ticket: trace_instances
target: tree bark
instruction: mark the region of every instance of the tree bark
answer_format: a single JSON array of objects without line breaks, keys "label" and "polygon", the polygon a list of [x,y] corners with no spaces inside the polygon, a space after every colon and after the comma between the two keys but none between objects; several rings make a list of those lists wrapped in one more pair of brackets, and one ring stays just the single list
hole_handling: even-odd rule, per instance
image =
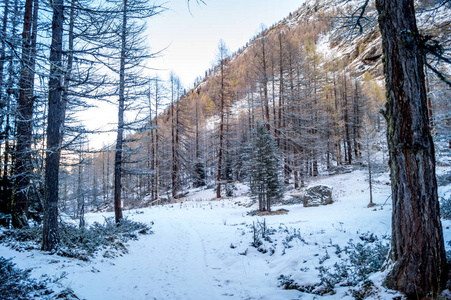
[{"label": "tree bark", "polygon": [[[4,37],[1,42],[0,49],[0,87],[4,87],[4,79],[3,75],[4,71],[4,63],[6,60],[6,50],[5,52],[6,44]],[[2,21],[1,36],[6,37],[8,20],[9,10],[9,0],[4,0],[4,7]],[[6,100],[3,95],[3,91],[0,91],[0,109],[3,110],[6,105]],[[0,128],[3,128],[4,114],[0,114]],[[0,137],[3,141],[5,139],[5,135],[2,131]]]},{"label": "tree bark", "polygon": [[119,82],[119,94],[118,117],[118,122],[117,137],[115,153],[114,183],[114,196],[115,218],[116,223],[119,223],[123,217],[122,212],[121,194],[122,182],[122,162],[124,121],[125,97],[125,67],[126,45],[127,17],[127,0],[123,0],[123,11],[121,31],[121,50],[120,59]]},{"label": "tree bark", "polygon": [[387,135],[389,147],[393,205],[392,228],[392,245],[388,262],[389,272],[385,282],[386,286],[405,293],[410,298],[420,299],[432,291],[434,296],[445,287],[447,270],[443,236],[439,213],[439,206],[435,173],[435,164],[434,147],[429,126],[425,84],[423,55],[420,46],[420,38],[416,23],[413,0],[375,0],[379,16],[379,25],[382,35],[387,96],[387,116],[388,124]]},{"label": "tree bark", "polygon": [[172,197],[173,201],[176,198],[179,187],[179,161],[178,157],[179,143],[179,94],[180,86],[179,79],[174,76],[176,75],[171,75],[171,139],[171,152],[172,156],[171,169],[171,175]]},{"label": "tree bark", "polygon": [[24,22],[22,36],[22,61],[20,74],[19,87],[17,130],[17,135],[15,172],[15,183],[14,185],[15,193],[12,204],[12,225],[19,228],[27,226],[27,220],[29,201],[29,187],[31,180],[32,171],[31,154],[32,132],[32,124],[34,104],[33,94],[34,86],[35,62],[33,46],[36,44],[32,40],[36,38],[36,32],[34,32],[33,19],[37,17],[36,12],[33,8],[33,4],[37,5],[37,1],[31,0],[27,0],[25,3]]},{"label": "tree bark", "polygon": [[52,38],[50,56],[50,72],[49,85],[48,108],[47,145],[46,165],[45,174],[45,191],[44,214],[43,239],[42,250],[47,251],[51,251],[56,249],[59,241],[58,224],[58,208],[59,168],[61,150],[60,143],[63,134],[62,125],[64,121],[62,118],[63,115],[61,111],[63,107],[61,98],[62,92],[61,82],[62,78],[62,48],[63,26],[63,10],[64,0],[53,0],[53,7],[52,32]]},{"label": "tree bark", "polygon": [[[159,200],[159,184],[160,180],[159,175],[159,132],[158,127],[159,129],[158,118],[158,108],[159,100],[158,95],[159,93],[157,88],[156,89],[155,104],[155,129],[154,134],[155,132],[155,143],[154,147],[155,151],[155,158],[154,156],[155,164],[155,183],[154,190],[155,200]],[[158,78],[155,79],[156,84],[156,88],[157,87],[158,87]]]},{"label": "tree bark", "polygon": [[222,173],[222,169],[224,150],[224,123],[226,99],[226,80],[225,75],[226,60],[227,58],[225,45],[221,40],[219,46],[220,81],[219,102],[220,100],[219,107],[220,120],[219,127],[219,144],[218,161],[217,178],[217,182],[216,197],[221,199],[221,183],[223,174]]},{"label": "tree bark", "polygon": [[[217,193],[216,197],[221,199],[221,189],[222,167],[223,150],[224,138],[224,98],[223,91],[221,91],[221,95],[220,114],[219,135],[219,147],[218,160],[217,181],[217,188],[216,193]],[[223,78],[222,80],[221,88],[222,90],[224,85],[223,82]],[[223,71],[223,66],[221,65],[222,73]]]},{"label": "tree bark", "polygon": [[270,119],[269,106],[268,87],[267,62],[265,44],[266,46],[266,38],[267,37],[263,36],[261,41],[262,45],[261,51],[262,50],[261,56],[262,54],[262,62],[261,60],[262,68],[262,76],[263,76],[262,80],[264,99],[264,104],[265,110],[264,117],[266,122],[265,126],[268,131],[270,131]]},{"label": "tree bark", "polygon": [[346,77],[347,76],[343,76],[343,80],[344,88],[342,96],[343,94],[343,118],[345,130],[345,156],[348,164],[351,165],[352,163],[352,148],[350,132],[349,108],[348,103],[347,79]]}]

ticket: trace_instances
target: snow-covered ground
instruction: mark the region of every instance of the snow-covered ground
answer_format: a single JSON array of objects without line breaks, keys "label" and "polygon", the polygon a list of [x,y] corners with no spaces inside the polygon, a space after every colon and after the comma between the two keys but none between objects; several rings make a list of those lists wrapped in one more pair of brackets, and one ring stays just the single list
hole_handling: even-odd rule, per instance
[{"label": "snow-covered ground", "polygon": [[[289,276],[298,283],[309,286],[319,282],[318,266],[331,266],[341,260],[334,250],[346,246],[351,238],[356,243],[362,234],[370,232],[380,238],[391,233],[391,204],[388,174],[376,174],[374,188],[374,202],[378,205],[368,209],[369,193],[366,170],[359,170],[351,173],[318,178],[311,185],[323,184],[332,187],[334,203],[326,206],[305,208],[301,205],[290,205],[282,207],[289,210],[288,214],[261,217],[247,215],[254,207],[245,207],[250,202],[244,186],[239,186],[237,197],[221,200],[214,200],[214,193],[210,190],[192,192],[183,202],[169,205],[126,211],[125,216],[130,219],[147,223],[154,222],[152,228],[154,234],[140,236],[139,240],[127,243],[128,253],[115,258],[105,258],[101,252],[89,262],[66,258],[37,251],[17,252],[0,245],[0,256],[12,258],[19,268],[33,268],[32,275],[38,278],[45,273],[54,280],[49,287],[55,289],[71,288],[80,299],[301,299],[355,299],[347,293],[348,287],[337,288],[335,295],[320,296],[302,293],[296,290],[285,290],[278,286],[280,275]],[[267,251],[259,251],[250,245],[253,240],[252,225],[259,226],[264,223],[268,229],[272,228],[271,243],[266,242],[261,246]],[[380,287],[381,274],[375,274],[370,279],[375,283],[377,292],[373,299],[390,299],[397,295]],[[102,221],[109,213],[87,215],[87,222]],[[444,224],[445,242],[451,239],[450,221]],[[449,193],[449,187],[441,192]]]}]

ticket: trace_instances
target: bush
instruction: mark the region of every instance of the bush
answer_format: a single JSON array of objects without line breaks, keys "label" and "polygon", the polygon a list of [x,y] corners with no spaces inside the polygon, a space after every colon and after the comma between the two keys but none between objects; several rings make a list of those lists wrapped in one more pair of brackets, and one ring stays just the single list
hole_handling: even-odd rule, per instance
[{"label": "bush", "polygon": [[51,299],[49,295],[54,292],[46,288],[45,282],[40,282],[34,279],[30,278],[29,274],[31,270],[30,269],[24,270],[17,268],[14,263],[12,263],[10,259],[5,259],[4,257],[0,257],[0,298],[6,300],[23,300],[36,298],[43,299]]},{"label": "bush", "polygon": [[385,260],[389,250],[389,240],[387,237],[379,238],[373,234],[366,233],[359,236],[361,243],[354,243],[353,240],[349,240],[348,245],[342,248],[331,243],[331,247],[335,248],[335,253],[341,260],[332,266],[325,266],[326,262],[330,257],[327,249],[324,257],[319,257],[319,262],[320,266],[316,268],[318,270],[320,282],[316,284],[304,286],[294,281],[290,276],[282,275],[278,278],[280,286],[286,289],[294,289],[303,292],[317,295],[334,294],[335,286],[359,287],[356,289],[350,289],[351,294],[358,299],[360,299],[372,293],[372,282],[367,279],[371,274],[380,270]]},{"label": "bush", "polygon": [[300,285],[294,281],[291,277],[292,276],[288,276],[281,274],[278,278],[279,283],[279,287],[282,287],[283,289],[290,290],[297,290],[301,292],[313,294],[322,295],[322,293],[320,292],[315,291],[318,285],[308,285],[304,286]]},{"label": "bush", "polygon": [[445,219],[451,219],[451,198],[447,199],[443,198],[441,198],[440,212],[441,217]]},{"label": "bush", "polygon": [[328,292],[332,292],[336,284],[343,286],[354,286],[363,281],[367,280],[370,275],[371,274],[380,270],[385,260],[389,250],[389,245],[388,241],[383,242],[376,236],[372,234],[364,234],[359,237],[364,242],[355,244],[352,239],[348,242],[348,246],[344,247],[343,251],[348,257],[347,259],[343,259],[340,263],[335,263],[332,268],[322,266],[318,268],[321,284]]},{"label": "bush", "polygon": [[[126,219],[122,219],[120,223],[116,224],[112,218],[106,218],[105,223],[101,224],[96,222],[88,228],[79,228],[74,225],[60,223],[59,227],[60,239],[60,243],[56,254],[62,256],[75,258],[86,261],[98,251],[102,249],[108,249],[108,257],[114,257],[116,253],[128,253],[124,244],[128,241],[138,239],[138,234],[145,234],[152,233],[149,226],[143,223],[136,222]],[[3,236],[0,236],[0,242],[18,251],[22,251],[34,249],[40,249],[42,241],[42,227],[33,227],[29,228],[19,229],[5,231]]]}]

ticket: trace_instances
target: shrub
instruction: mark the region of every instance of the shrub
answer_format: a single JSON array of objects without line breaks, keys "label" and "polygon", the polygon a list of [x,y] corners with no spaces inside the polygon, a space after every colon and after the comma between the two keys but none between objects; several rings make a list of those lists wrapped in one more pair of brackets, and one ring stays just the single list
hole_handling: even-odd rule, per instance
[{"label": "shrub", "polygon": [[280,286],[286,289],[295,289],[303,292],[317,295],[334,294],[334,290],[337,285],[342,286],[355,287],[360,286],[357,290],[349,289],[353,296],[359,299],[372,294],[372,282],[367,279],[371,274],[380,270],[385,260],[389,250],[389,240],[387,237],[379,238],[373,234],[366,233],[359,236],[361,243],[354,243],[353,240],[349,240],[348,245],[342,248],[337,245],[332,244],[330,245],[336,249],[335,253],[342,259],[331,266],[325,266],[325,262],[331,257],[327,250],[325,256],[319,258],[319,262],[320,266],[316,268],[318,270],[320,282],[318,284],[303,286],[293,280],[290,276],[282,275],[278,278]]},{"label": "shrub", "polygon": [[441,217],[445,219],[451,219],[451,196],[449,199],[441,198],[440,212]]},{"label": "shrub", "polygon": [[338,284],[342,286],[354,286],[363,281],[367,280],[369,275],[380,270],[385,260],[389,250],[389,244],[387,241],[383,242],[375,235],[364,234],[359,237],[364,242],[355,244],[352,239],[348,242],[348,246],[344,247],[343,251],[347,255],[348,259],[342,259],[340,263],[335,263],[332,268],[322,266],[318,268],[321,284],[329,291],[333,291],[334,286]]},{"label": "shrub", "polygon": [[43,299],[50,299],[49,294],[53,293],[52,291],[46,288],[45,282],[30,278],[31,269],[24,270],[17,268],[14,263],[11,262],[11,259],[5,259],[4,257],[0,257],[0,298],[6,300],[23,300],[36,298]]},{"label": "shrub", "polygon": [[[75,258],[86,261],[93,257],[97,251],[108,248],[109,256],[114,256],[113,252],[127,253],[127,249],[124,245],[127,241],[138,239],[138,234],[143,234],[152,233],[149,226],[143,223],[136,222],[126,219],[122,219],[120,223],[116,224],[112,218],[106,218],[104,224],[95,223],[88,228],[79,228],[74,225],[63,223],[59,224],[60,242],[56,255]],[[0,236],[0,242],[16,250],[21,251],[35,249],[40,249],[42,238],[42,227],[33,227],[29,228],[19,229],[5,231],[3,236]]]},{"label": "shrub", "polygon": [[301,292],[314,294],[321,295],[322,295],[321,292],[316,292],[315,290],[317,286],[318,285],[308,285],[304,286],[300,285],[294,281],[291,277],[292,276],[288,276],[281,274],[278,278],[279,283],[279,287],[282,287],[283,289],[290,290],[297,290]]}]

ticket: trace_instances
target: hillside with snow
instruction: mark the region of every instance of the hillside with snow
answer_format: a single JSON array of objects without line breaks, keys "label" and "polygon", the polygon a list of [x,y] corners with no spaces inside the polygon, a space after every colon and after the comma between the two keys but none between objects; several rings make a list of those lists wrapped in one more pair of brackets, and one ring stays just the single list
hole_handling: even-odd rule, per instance
[{"label": "hillside with snow", "polygon": [[[220,59],[191,90],[185,91],[175,77],[165,84],[155,77],[146,91],[146,105],[139,108],[146,116],[143,127],[128,127],[120,150],[110,147],[94,152],[79,150],[63,153],[59,185],[58,222],[53,232],[59,232],[57,247],[50,252],[41,251],[43,226],[42,209],[21,228],[12,228],[10,206],[3,218],[6,227],[0,227],[0,299],[177,300],[256,299],[407,299],[402,293],[387,289],[384,283],[392,233],[392,205],[386,122],[382,113],[386,103],[382,61],[381,36],[374,23],[375,8],[371,1],[361,34],[355,36],[343,16],[359,15],[359,1],[344,1],[341,6],[330,0],[309,0],[286,18],[259,33],[236,53],[227,53],[225,47],[220,47]],[[435,144],[438,193],[448,265],[451,257],[451,153],[449,88],[429,71],[427,78],[429,123]],[[428,5],[436,5],[438,1],[425,1],[417,17],[423,31],[435,34],[438,26],[449,28],[451,17],[445,5],[431,12]],[[443,288],[442,299],[451,299],[451,281]],[[160,103],[170,99],[170,106],[162,108]],[[430,60],[431,65],[443,69],[439,62]],[[15,205],[13,196],[8,205]]]}]

